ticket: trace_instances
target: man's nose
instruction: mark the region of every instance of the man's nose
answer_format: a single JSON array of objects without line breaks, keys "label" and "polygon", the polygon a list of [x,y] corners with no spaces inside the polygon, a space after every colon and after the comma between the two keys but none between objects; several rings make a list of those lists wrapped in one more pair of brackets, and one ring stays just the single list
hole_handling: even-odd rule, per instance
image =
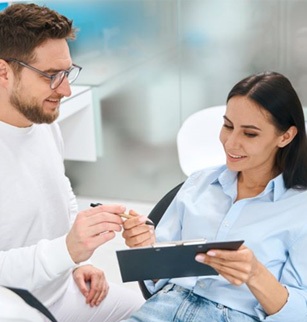
[{"label": "man's nose", "polygon": [[71,96],[72,91],[71,90],[71,85],[70,85],[68,80],[65,76],[62,82],[55,90],[56,92],[62,96],[68,97]]}]

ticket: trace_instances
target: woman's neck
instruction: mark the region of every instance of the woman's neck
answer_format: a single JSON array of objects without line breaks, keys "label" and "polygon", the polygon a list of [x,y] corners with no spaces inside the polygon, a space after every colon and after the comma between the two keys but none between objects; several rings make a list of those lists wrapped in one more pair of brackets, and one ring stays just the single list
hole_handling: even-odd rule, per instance
[{"label": "woman's neck", "polygon": [[242,199],[255,197],[256,196],[263,192],[269,181],[278,175],[278,171],[270,171],[269,173],[263,174],[258,173],[258,174],[253,175],[246,173],[240,172],[238,173],[237,188],[237,196],[236,201]]}]

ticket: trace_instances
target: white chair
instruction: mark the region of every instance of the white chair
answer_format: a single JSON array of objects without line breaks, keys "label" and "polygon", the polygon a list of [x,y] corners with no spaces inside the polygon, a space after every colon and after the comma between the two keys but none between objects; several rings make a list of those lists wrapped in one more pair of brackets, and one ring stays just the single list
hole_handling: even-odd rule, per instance
[{"label": "white chair", "polygon": [[227,107],[223,105],[205,108],[191,115],[184,121],[177,135],[177,147],[180,166],[183,172],[188,176],[192,173],[203,168],[226,163],[225,154],[221,143],[219,140],[219,135],[223,122],[223,116]]},{"label": "white chair", "polygon": [[21,322],[42,322],[47,321],[43,317],[38,310],[29,305],[19,296],[14,292],[4,287],[0,286],[0,321],[7,322],[11,321],[12,322],[16,321]]}]

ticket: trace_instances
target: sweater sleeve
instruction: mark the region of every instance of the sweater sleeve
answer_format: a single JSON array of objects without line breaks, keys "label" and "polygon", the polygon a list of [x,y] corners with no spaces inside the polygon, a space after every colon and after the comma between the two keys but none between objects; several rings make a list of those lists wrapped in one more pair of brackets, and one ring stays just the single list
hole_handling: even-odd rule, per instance
[{"label": "sweater sleeve", "polygon": [[76,266],[69,254],[66,245],[66,235],[53,240],[41,240],[35,245],[12,249],[0,252],[0,284],[8,286],[24,288],[30,290],[43,287],[55,279],[69,271]]},{"label": "sweater sleeve", "polygon": [[[69,199],[70,227],[72,226],[75,220],[79,210],[78,208],[78,204],[77,199],[74,193],[72,188],[71,183],[68,177],[66,177],[66,181],[67,187],[69,194]],[[63,141],[59,127],[57,123],[54,123],[53,131],[57,144],[59,150],[63,157],[64,148],[64,144]],[[92,262],[90,259],[88,260],[80,263],[76,266],[91,265],[92,265]]]}]

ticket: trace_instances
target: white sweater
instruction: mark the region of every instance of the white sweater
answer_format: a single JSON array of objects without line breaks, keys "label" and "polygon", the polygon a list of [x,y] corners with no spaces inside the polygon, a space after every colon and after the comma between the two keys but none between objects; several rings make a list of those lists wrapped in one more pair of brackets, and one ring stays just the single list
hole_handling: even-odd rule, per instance
[{"label": "white sweater", "polygon": [[65,241],[67,232],[77,213],[77,204],[68,179],[65,175],[63,160],[63,144],[58,125],[54,123],[50,125],[36,125],[26,128],[19,128],[0,122],[0,285],[24,288],[30,291],[46,305],[52,304],[65,290],[68,281],[68,277],[75,266],[68,252]]}]

